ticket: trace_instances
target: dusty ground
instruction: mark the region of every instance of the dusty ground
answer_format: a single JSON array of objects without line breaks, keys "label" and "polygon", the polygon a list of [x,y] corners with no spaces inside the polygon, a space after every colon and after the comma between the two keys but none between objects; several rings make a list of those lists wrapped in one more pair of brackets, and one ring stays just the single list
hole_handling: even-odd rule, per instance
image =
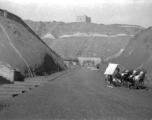
[{"label": "dusty ground", "polygon": [[144,90],[132,90],[121,87],[116,87],[112,88],[106,87],[106,85],[101,71],[86,69],[83,68],[66,74],[50,82],[46,85],[37,88],[7,101],[4,102],[10,104],[0,112],[0,120],[39,120],[62,119],[70,119],[79,120],[84,119],[82,120],[90,119],[97,120],[95,119],[108,120],[148,120],[152,119],[152,92]]}]

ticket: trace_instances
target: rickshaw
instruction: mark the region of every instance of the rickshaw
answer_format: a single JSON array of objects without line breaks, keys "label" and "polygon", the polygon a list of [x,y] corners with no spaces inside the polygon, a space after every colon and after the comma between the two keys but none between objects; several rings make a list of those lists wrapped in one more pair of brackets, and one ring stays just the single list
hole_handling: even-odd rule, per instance
[{"label": "rickshaw", "polygon": [[106,82],[110,84],[112,84],[116,86],[121,86],[122,82],[121,79],[116,78],[115,76],[120,69],[119,70],[120,65],[118,64],[113,63],[109,63],[109,64],[104,73]]},{"label": "rickshaw", "polygon": [[143,75],[139,77],[140,78],[136,80],[134,77],[135,81],[135,88],[138,89],[149,89],[149,81],[147,76],[146,75],[147,71],[144,69],[139,70],[144,73],[143,74]]}]

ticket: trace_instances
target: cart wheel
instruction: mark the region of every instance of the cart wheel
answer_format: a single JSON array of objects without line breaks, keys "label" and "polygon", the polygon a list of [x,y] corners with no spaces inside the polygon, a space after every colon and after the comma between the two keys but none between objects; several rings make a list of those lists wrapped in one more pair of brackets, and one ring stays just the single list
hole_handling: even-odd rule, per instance
[{"label": "cart wheel", "polygon": [[135,82],[136,89],[142,89],[144,85],[144,82],[138,81]]},{"label": "cart wheel", "polygon": [[137,85],[138,89],[149,89],[149,81],[146,77],[142,82],[140,81],[137,82]]},{"label": "cart wheel", "polygon": [[149,81],[147,77],[144,79],[144,85],[143,85],[148,91],[149,89]]}]

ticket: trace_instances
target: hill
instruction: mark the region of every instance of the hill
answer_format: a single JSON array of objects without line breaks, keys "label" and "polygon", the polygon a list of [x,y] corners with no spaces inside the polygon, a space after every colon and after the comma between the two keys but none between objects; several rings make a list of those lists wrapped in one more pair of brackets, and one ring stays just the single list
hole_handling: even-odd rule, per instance
[{"label": "hill", "polygon": [[144,68],[148,70],[148,74],[152,77],[152,27],[151,27],[147,29],[142,31],[142,32],[137,34],[133,37],[125,48],[125,49],[121,55],[113,60],[114,61],[121,64],[122,65],[127,68],[133,69],[136,68]]},{"label": "hill", "polygon": [[25,21],[43,40],[47,45],[61,56],[64,58],[84,56],[85,57],[97,57],[106,58],[111,56],[115,54],[125,47],[133,36],[138,33],[145,29],[141,27],[133,25],[122,25],[118,24],[108,25],[92,23],[79,23],[75,22],[71,23],[57,22],[34,22],[29,20],[25,20]]},{"label": "hill", "polygon": [[21,18],[9,12],[0,9],[0,64],[6,66],[11,70],[15,69],[20,71],[24,76],[28,76],[32,74],[34,70],[36,75],[42,75],[45,73],[49,74],[52,72],[59,71],[65,69],[65,67],[63,63],[61,58],[44,43],[25,23]]}]

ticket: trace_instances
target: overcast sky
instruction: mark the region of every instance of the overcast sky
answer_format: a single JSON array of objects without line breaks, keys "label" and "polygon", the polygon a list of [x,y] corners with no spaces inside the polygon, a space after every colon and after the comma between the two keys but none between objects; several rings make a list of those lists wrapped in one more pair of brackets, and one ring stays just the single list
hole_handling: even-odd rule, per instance
[{"label": "overcast sky", "polygon": [[92,18],[92,22],[94,23],[103,24],[117,24],[115,23],[122,24],[128,24],[139,25],[147,28],[148,27],[152,26],[152,0],[0,0],[0,7],[1,9],[5,9],[17,15],[23,19],[28,19],[36,21],[56,21],[71,22],[75,22],[76,15],[77,16],[82,15],[86,15]]}]

